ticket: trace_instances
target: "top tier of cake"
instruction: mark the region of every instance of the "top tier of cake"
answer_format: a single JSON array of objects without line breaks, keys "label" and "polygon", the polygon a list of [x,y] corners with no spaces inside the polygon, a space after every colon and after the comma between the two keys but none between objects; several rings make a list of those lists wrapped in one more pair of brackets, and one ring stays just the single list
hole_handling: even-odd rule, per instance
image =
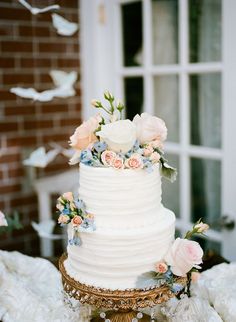
[{"label": "top tier of cake", "polygon": [[127,169],[121,170],[117,170],[110,168],[102,168],[90,167],[80,163],[80,178],[79,197],[85,202],[88,213],[94,214],[97,228],[108,229],[112,228],[119,229],[128,229],[139,228],[150,225],[157,222],[157,217],[160,212],[161,204],[161,179],[158,164],[151,173],[143,170],[133,170]]}]

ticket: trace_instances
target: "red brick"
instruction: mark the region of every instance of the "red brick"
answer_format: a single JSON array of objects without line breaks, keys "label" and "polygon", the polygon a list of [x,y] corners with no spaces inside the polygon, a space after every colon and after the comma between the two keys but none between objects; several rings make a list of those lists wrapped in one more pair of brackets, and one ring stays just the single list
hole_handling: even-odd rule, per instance
[{"label": "red brick", "polygon": [[66,53],[67,49],[67,47],[66,43],[62,44],[63,43],[54,43],[50,42],[48,43],[39,43],[38,46],[39,52],[46,52],[51,53],[49,52],[58,53]]},{"label": "red brick", "polygon": [[66,134],[53,134],[49,135],[46,135],[42,138],[44,143],[48,143],[53,141],[55,142],[64,141],[68,141],[68,136],[67,138]]},{"label": "red brick", "polygon": [[35,103],[32,103],[32,105],[28,105],[26,106],[22,104],[22,105],[15,106],[11,106],[5,107],[4,111],[6,116],[10,116],[27,115],[35,115],[36,109],[34,105],[33,104]]},{"label": "red brick", "polygon": [[32,85],[34,82],[34,75],[32,74],[24,74],[24,72],[23,72],[20,74],[16,73],[12,74],[3,74],[3,82],[5,85],[18,84],[25,84]]},{"label": "red brick", "polygon": [[34,194],[29,194],[31,195],[21,196],[17,198],[13,198],[10,202],[10,206],[14,208],[14,207],[18,207],[20,206],[36,204],[37,202],[37,196]]},{"label": "red brick", "polygon": [[28,136],[19,136],[12,138],[7,138],[7,145],[8,147],[17,146],[24,146],[22,147],[31,146],[35,146],[37,143],[37,138],[34,136],[30,136],[26,135]]},{"label": "red brick", "polygon": [[11,35],[12,37],[13,33],[13,25],[1,25],[0,28],[0,35],[3,36],[7,36]]},{"label": "red brick", "polygon": [[68,112],[68,105],[64,104],[60,104],[56,105],[52,104],[43,104],[41,108],[41,112],[44,114],[49,113],[53,113]]},{"label": "red brick", "polygon": [[16,21],[16,18],[19,22],[19,20],[24,21],[31,21],[32,16],[30,12],[26,9],[22,7],[22,8],[19,9],[15,8],[1,8],[0,13],[0,20],[6,20],[4,19]]},{"label": "red brick", "polygon": [[20,36],[29,37],[49,37],[50,35],[50,31],[49,27],[45,27],[27,26],[19,26],[19,34]]},{"label": "red brick", "polygon": [[77,68],[79,66],[80,62],[79,61],[79,57],[78,59],[74,59],[60,58],[61,59],[57,59],[57,63],[58,67],[71,67],[69,68],[73,67]]},{"label": "red brick", "polygon": [[22,168],[8,169],[8,177],[11,178],[23,177],[24,175],[24,169],[21,167]]},{"label": "red brick", "polygon": [[15,41],[2,41],[1,48],[2,48],[2,52],[11,52],[16,53],[17,50],[17,53],[24,52],[32,52],[33,50],[33,46],[32,42],[25,42],[19,41],[13,40]]},{"label": "red brick", "polygon": [[60,126],[68,126],[75,127],[81,124],[81,120],[77,117],[73,117],[75,118],[64,119],[60,120]]},{"label": "red brick", "polygon": [[51,59],[47,58],[21,58],[20,63],[22,68],[23,67],[29,68],[38,67],[50,67],[52,66]]},{"label": "red brick", "polygon": [[6,58],[0,57],[0,68],[13,68],[15,66],[15,62],[14,58],[10,57]]},{"label": "red brick", "polygon": [[27,130],[35,129],[39,129],[52,128],[53,126],[53,120],[36,120],[34,121],[24,121],[24,128]]},{"label": "red brick", "polygon": [[51,88],[55,87],[53,85],[51,76],[48,74],[41,74],[41,72],[38,76],[39,78],[39,82],[42,83],[52,84],[51,87]]},{"label": "red brick", "polygon": [[0,95],[1,101],[15,101],[16,99],[16,95],[12,93],[11,94],[9,90],[1,90],[0,88]]},{"label": "red brick", "polygon": [[18,162],[20,161],[20,155],[18,154],[4,154],[0,156],[0,162],[1,164],[5,163]]},{"label": "red brick", "polygon": [[16,122],[11,122],[3,121],[1,122],[0,123],[0,133],[8,132],[17,131],[18,129],[18,123]]},{"label": "red brick", "polygon": [[13,192],[17,192],[21,191],[21,185],[19,184],[16,184],[12,185],[1,185],[0,188],[0,194],[8,194]]}]

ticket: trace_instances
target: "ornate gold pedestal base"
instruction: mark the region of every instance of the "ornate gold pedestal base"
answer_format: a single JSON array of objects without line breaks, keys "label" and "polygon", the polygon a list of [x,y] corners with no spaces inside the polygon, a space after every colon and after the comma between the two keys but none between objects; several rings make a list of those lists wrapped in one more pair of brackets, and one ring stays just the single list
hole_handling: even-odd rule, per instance
[{"label": "ornate gold pedestal base", "polygon": [[[171,291],[167,285],[162,285],[162,286],[144,290],[140,289],[115,290],[103,289],[86,285],[74,280],[66,272],[63,264],[67,257],[64,253],[59,260],[59,268],[62,275],[62,279],[64,290],[72,297],[84,304],[88,304],[100,308],[111,310],[113,311],[106,312],[106,318],[113,322],[131,322],[133,318],[136,318],[138,309],[155,306],[156,305],[165,302],[176,295]],[[186,284],[186,278],[176,278],[175,282],[184,285]],[[150,321],[150,317],[144,314],[142,318],[137,321],[141,322]],[[93,322],[105,321],[101,318],[92,319]]]}]

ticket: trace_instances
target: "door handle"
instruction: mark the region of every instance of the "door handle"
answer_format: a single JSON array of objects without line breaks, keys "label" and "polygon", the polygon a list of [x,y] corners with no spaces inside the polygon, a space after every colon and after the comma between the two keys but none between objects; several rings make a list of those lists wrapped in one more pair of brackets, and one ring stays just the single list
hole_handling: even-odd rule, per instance
[{"label": "door handle", "polygon": [[228,215],[224,215],[220,218],[219,219],[219,227],[223,229],[229,230],[233,230],[235,227],[235,220],[231,217]]}]

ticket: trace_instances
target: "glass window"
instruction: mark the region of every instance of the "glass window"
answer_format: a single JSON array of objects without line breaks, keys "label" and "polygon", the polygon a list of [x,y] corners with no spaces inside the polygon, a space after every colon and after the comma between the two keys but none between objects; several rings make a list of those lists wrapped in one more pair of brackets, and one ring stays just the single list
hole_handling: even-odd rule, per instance
[{"label": "glass window", "polygon": [[123,41],[123,62],[124,66],[137,66],[142,64],[142,45],[143,41],[142,30],[142,5],[141,1],[137,1],[139,2],[134,2],[122,5],[121,8],[122,19]]},{"label": "glass window", "polygon": [[155,115],[163,119],[165,122],[168,129],[168,141],[179,142],[179,100],[178,79],[178,75],[168,75],[166,76],[156,76],[154,79],[154,105]]},{"label": "glass window", "polygon": [[221,123],[222,119],[221,114],[221,76],[218,72],[214,74],[208,74],[194,75],[190,76],[190,92],[191,126],[191,144],[204,146],[208,147],[219,148],[221,147]]},{"label": "glass window", "polygon": [[189,53],[190,57],[189,58],[190,62],[212,62],[221,60],[221,31],[222,27],[221,8],[221,0],[189,0],[189,46],[190,48]]},{"label": "glass window", "polygon": [[143,78],[141,77],[128,77],[124,79],[124,91],[125,95],[126,113],[126,117],[132,120],[135,115],[138,114],[142,113],[143,109]]}]

